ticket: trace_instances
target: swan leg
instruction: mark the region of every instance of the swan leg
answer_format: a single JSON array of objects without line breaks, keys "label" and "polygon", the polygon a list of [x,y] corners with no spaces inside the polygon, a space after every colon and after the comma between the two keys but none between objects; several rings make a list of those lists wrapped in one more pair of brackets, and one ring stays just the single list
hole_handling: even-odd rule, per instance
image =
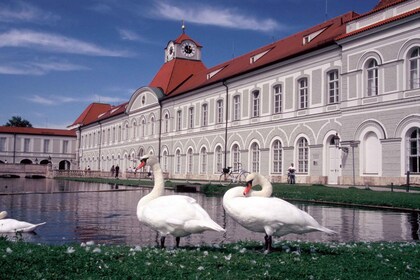
[{"label": "swan leg", "polygon": [[265,248],[264,248],[266,253],[268,253],[272,251],[272,238],[271,234],[270,236],[266,234],[264,238],[265,240]]},{"label": "swan leg", "polygon": [[161,248],[165,248],[164,244],[165,242],[165,236],[161,236],[160,240],[161,246]]},{"label": "swan leg", "polygon": [[176,237],[176,248],[179,248],[180,238],[181,237]]}]

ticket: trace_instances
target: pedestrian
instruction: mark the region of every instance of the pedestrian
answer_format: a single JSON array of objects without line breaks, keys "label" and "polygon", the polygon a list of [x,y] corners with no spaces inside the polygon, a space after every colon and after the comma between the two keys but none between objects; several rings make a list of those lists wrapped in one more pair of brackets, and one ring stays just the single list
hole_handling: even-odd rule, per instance
[{"label": "pedestrian", "polygon": [[115,170],[115,166],[113,164],[110,170],[111,172],[111,176],[114,177]]},{"label": "pedestrian", "polygon": [[119,179],[118,178],[119,174],[119,169],[120,169],[118,165],[116,165],[115,170],[115,178]]},{"label": "pedestrian", "polygon": [[288,180],[290,184],[295,184],[295,170],[294,165],[292,162],[290,166],[288,169]]}]

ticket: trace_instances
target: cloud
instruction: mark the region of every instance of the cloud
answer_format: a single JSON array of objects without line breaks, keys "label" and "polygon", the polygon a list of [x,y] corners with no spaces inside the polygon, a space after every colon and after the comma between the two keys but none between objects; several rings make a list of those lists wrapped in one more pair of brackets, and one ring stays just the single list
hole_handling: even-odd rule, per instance
[{"label": "cloud", "polygon": [[183,7],[171,5],[165,2],[157,2],[153,13],[156,15],[166,19],[179,21],[181,19],[197,24],[210,25],[239,29],[259,31],[267,32],[285,28],[276,21],[272,19],[259,19],[249,15],[242,14],[236,9],[210,7],[202,5],[193,7],[194,6],[187,6]]},{"label": "cloud", "polygon": [[121,38],[121,39],[131,41],[148,42],[148,40],[147,40],[135,32],[130,30],[124,29],[118,29],[119,34]]},{"label": "cloud", "polygon": [[35,48],[47,51],[63,53],[68,53],[92,56],[127,57],[132,55],[129,52],[120,50],[111,50],[103,48],[94,44],[63,36],[55,34],[38,32],[29,30],[20,30],[14,29],[7,32],[0,34],[0,48],[8,47],[12,47]]},{"label": "cloud", "polygon": [[54,21],[59,19],[59,17],[50,13],[46,11],[41,10],[30,4],[20,1],[12,1],[14,5],[13,7],[9,6],[8,7],[5,3],[1,4],[0,2],[0,22],[39,22],[50,21],[54,20]]},{"label": "cloud", "polygon": [[44,75],[50,72],[55,71],[69,71],[90,70],[87,67],[80,65],[73,64],[65,62],[55,61],[47,61],[41,62],[37,61],[35,62],[30,62],[16,63],[12,65],[0,65],[0,74],[17,75]]},{"label": "cloud", "polygon": [[113,96],[106,96],[95,94],[94,95],[88,96],[84,98],[78,98],[56,95],[47,95],[49,96],[34,95],[27,97],[22,98],[30,102],[42,105],[50,106],[54,106],[72,103],[86,103],[99,102],[111,104],[120,104],[126,102],[128,100]]}]

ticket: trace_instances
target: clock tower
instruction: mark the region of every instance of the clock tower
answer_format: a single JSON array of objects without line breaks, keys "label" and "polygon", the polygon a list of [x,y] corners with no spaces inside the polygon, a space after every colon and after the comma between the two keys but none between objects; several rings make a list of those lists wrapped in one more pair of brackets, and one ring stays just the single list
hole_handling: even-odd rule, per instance
[{"label": "clock tower", "polygon": [[175,59],[199,60],[201,60],[201,50],[202,46],[198,43],[189,37],[186,33],[183,26],[183,33],[175,40],[171,41],[170,40],[165,49],[165,63]]}]

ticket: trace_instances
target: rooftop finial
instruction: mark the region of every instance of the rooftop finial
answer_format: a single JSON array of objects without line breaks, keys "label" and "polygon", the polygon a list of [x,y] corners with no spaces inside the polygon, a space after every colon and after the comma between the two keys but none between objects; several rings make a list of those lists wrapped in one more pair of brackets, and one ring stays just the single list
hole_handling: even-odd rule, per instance
[{"label": "rooftop finial", "polygon": [[185,31],[185,27],[184,20],[182,20],[182,32],[184,35]]}]

